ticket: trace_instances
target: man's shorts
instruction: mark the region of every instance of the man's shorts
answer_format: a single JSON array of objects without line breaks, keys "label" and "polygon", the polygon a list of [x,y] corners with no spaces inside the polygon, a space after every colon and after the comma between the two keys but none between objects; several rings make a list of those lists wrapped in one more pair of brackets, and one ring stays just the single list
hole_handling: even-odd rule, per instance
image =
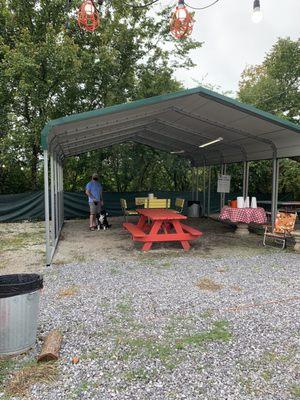
[{"label": "man's shorts", "polygon": [[100,214],[101,209],[101,205],[100,200],[97,204],[93,203],[95,202],[89,203],[90,210],[90,214],[95,214],[93,215]]}]

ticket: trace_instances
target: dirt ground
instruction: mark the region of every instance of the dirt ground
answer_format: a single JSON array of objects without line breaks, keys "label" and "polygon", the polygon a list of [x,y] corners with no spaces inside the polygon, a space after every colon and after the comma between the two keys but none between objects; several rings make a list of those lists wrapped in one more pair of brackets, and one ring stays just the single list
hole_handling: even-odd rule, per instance
[{"label": "dirt ground", "polygon": [[[143,260],[148,259],[165,259],[182,256],[192,257],[219,258],[232,255],[239,256],[249,256],[270,251],[270,248],[262,247],[262,236],[252,233],[245,237],[239,237],[234,232],[234,228],[209,219],[190,219],[188,223],[202,231],[204,235],[192,243],[190,252],[184,252],[179,243],[155,244],[149,252],[140,252],[140,243],[133,243],[129,233],[122,228],[123,219],[120,217],[110,218],[111,229],[104,231],[88,231],[88,220],[70,220],[65,222],[61,235],[60,241],[53,260],[53,264],[60,265],[74,263],[83,263],[91,261],[121,259]],[[42,272],[45,264],[44,222],[24,222],[20,223],[0,223],[0,273]]]}]

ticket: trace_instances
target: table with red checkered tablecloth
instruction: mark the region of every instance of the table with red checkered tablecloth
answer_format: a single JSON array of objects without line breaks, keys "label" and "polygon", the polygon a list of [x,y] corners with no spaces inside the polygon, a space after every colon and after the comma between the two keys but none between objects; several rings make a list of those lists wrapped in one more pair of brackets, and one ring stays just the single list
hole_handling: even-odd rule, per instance
[{"label": "table with red checkered tablecloth", "polygon": [[250,224],[248,223],[265,224],[267,221],[267,217],[264,208],[259,207],[257,208],[232,208],[228,206],[224,206],[221,211],[220,216],[220,220],[229,220],[232,222]]}]

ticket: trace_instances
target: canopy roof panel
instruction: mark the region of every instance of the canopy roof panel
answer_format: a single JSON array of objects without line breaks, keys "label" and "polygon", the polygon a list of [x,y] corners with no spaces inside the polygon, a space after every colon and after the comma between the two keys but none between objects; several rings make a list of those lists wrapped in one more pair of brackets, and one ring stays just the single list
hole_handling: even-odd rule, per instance
[{"label": "canopy roof panel", "polygon": [[[184,151],[181,155],[189,158],[196,164],[202,165],[204,161],[208,165],[246,161],[268,159],[275,157],[287,157],[300,156],[300,127],[295,124],[201,87],[195,88],[127,103],[69,116],[50,121],[43,128],[41,140],[43,149],[47,149],[61,158],[77,155],[92,150],[130,141],[140,143],[166,151]],[[224,140],[203,148],[198,147],[203,144],[216,139],[220,137]]]}]

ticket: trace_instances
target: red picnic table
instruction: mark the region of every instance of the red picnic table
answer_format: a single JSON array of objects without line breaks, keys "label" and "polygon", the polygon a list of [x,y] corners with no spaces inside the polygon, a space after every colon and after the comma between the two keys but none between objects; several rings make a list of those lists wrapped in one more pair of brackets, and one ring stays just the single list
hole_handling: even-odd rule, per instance
[{"label": "red picnic table", "polygon": [[142,250],[145,251],[151,249],[153,242],[159,242],[180,241],[183,248],[186,251],[190,249],[189,241],[197,238],[203,234],[203,233],[194,228],[180,222],[187,219],[187,217],[171,209],[138,209],[136,211],[141,215],[137,224],[127,223],[129,222],[123,223],[123,227],[129,231],[132,235],[132,239],[135,241],[144,243]]}]

